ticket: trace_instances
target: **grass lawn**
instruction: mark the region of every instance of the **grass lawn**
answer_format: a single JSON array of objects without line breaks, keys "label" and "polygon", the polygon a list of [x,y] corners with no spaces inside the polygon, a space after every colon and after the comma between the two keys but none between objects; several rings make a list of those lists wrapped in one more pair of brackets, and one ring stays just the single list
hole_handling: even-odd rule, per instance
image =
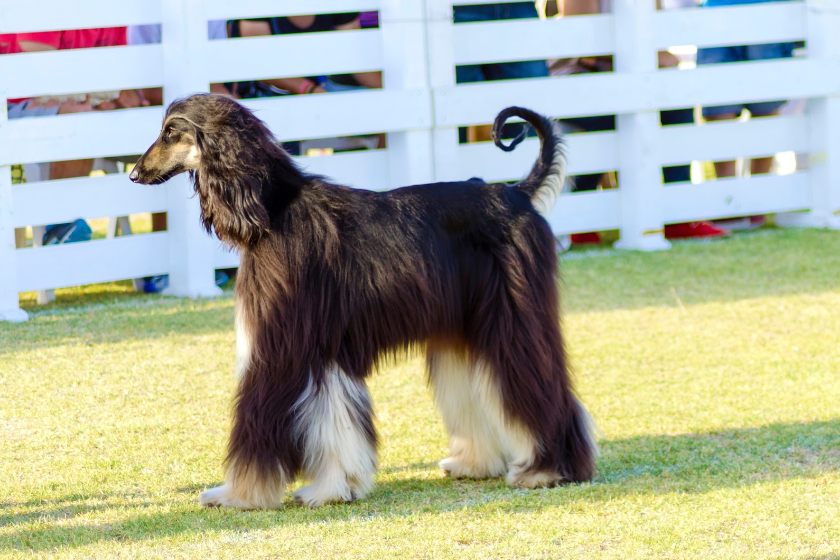
[{"label": "grass lawn", "polygon": [[499,480],[453,481],[442,475],[435,462],[447,454],[447,439],[425,383],[422,358],[415,355],[377,375],[372,384],[382,445],[376,490],[365,501],[310,510],[290,504],[280,510],[253,512],[200,509],[197,493],[220,482],[233,381],[233,295],[195,301],[131,294],[125,283],[58,291],[58,302],[38,309],[27,295],[22,302],[34,314],[28,323],[0,326],[0,558],[628,558],[840,559],[840,232],[767,230],[722,241],[676,244],[670,252],[648,254],[602,251],[574,252],[563,258],[565,327],[580,394],[602,431],[598,477],[591,483],[536,491],[514,490]]}]

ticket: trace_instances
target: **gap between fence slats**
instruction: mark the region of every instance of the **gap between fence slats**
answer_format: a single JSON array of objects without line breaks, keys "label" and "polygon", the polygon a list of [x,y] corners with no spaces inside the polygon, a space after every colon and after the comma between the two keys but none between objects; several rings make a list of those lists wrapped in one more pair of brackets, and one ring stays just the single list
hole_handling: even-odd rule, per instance
[{"label": "gap between fence slats", "polygon": [[372,11],[378,10],[380,4],[379,0],[308,0],[304,2],[297,0],[238,0],[234,2],[227,0],[207,0],[206,10],[208,19],[213,20],[243,19],[276,16],[302,15]]}]

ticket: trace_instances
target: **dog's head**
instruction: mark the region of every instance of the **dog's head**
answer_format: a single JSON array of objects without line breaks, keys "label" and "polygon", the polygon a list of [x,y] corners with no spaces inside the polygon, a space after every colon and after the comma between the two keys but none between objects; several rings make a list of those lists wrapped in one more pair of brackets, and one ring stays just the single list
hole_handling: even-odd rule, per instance
[{"label": "dog's head", "polygon": [[196,95],[173,102],[167,110],[159,137],[138,161],[129,177],[134,182],[145,184],[159,184],[182,172],[196,170],[200,167],[202,151],[200,144],[206,144],[207,137],[224,126],[233,109],[232,105],[238,105],[233,101],[222,96],[210,95]]},{"label": "dog's head", "polygon": [[224,241],[237,245],[256,243],[270,227],[267,207],[274,207],[277,200],[288,196],[303,179],[298,169],[262,122],[245,107],[225,96],[210,94],[198,94],[173,102],[167,110],[159,137],[139,160],[130,175],[131,181],[146,184],[159,184],[186,170],[194,178],[195,190],[199,196],[203,222],[208,231],[213,228]]}]

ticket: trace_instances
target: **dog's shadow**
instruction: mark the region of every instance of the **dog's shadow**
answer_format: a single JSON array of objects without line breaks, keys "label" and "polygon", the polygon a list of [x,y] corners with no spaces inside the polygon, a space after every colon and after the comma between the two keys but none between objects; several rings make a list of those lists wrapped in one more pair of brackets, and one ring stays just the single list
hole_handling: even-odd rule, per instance
[{"label": "dog's shadow", "polygon": [[[469,512],[491,505],[505,512],[529,513],[553,504],[614,502],[627,495],[701,493],[727,488],[746,487],[770,481],[814,478],[840,469],[840,418],[829,421],[781,424],[700,434],[643,436],[603,442],[598,477],[589,483],[532,491],[510,488],[501,478],[478,481],[446,479],[434,463],[425,462],[381,468],[376,486],[367,499],[348,504],[336,504],[313,510],[294,504],[290,499],[278,511],[245,511],[201,508],[197,502],[198,493],[220,482],[212,481],[175,488],[171,492],[195,497],[175,505],[153,495],[131,495],[129,515],[120,517],[120,511],[126,508],[119,492],[109,495],[70,495],[65,498],[18,503],[6,501],[0,504],[0,526],[6,527],[0,550],[52,551],[104,542],[155,539],[217,531],[245,531],[323,522],[364,520],[438,514],[453,511]],[[84,523],[71,521],[109,511],[116,520],[106,524],[95,519]]]}]

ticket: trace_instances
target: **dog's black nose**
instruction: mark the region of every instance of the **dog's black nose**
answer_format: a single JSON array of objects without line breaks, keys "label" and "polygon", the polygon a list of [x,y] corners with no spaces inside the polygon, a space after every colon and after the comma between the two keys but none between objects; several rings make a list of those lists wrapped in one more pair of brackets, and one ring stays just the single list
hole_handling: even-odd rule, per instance
[{"label": "dog's black nose", "polygon": [[136,168],[131,171],[129,178],[132,182],[137,182],[139,178],[139,173],[137,169]]}]

